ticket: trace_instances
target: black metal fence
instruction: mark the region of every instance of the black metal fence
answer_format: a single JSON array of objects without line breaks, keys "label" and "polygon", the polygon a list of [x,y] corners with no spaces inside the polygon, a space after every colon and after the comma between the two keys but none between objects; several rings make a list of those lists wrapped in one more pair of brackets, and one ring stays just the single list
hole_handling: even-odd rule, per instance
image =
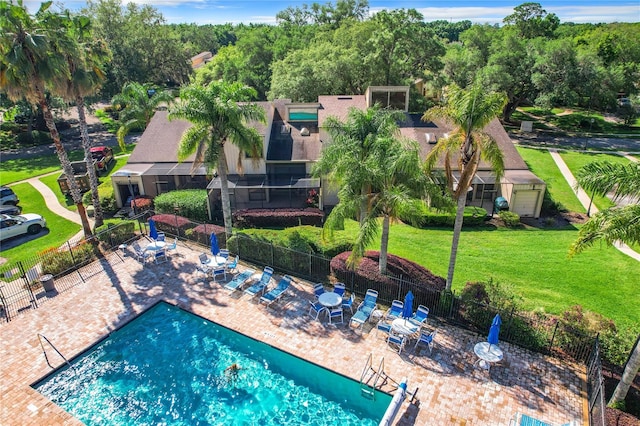
[{"label": "black metal fence", "polygon": [[596,337],[592,350],[586,363],[587,377],[587,389],[588,405],[590,421],[590,426],[606,426],[606,411],[604,381],[602,374],[602,367],[600,355],[600,348],[599,339]]}]

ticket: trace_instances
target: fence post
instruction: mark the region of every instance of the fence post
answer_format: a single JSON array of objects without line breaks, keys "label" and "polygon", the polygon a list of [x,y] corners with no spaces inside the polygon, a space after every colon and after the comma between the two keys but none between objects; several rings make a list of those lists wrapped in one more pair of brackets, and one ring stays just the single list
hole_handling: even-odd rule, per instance
[{"label": "fence post", "polygon": [[453,311],[455,298],[455,294],[453,290],[444,290],[446,297],[450,297],[449,311],[447,317],[449,319],[451,319],[453,315]]},{"label": "fence post", "polygon": [[21,276],[24,280],[26,284],[27,291],[28,291],[31,297],[31,302],[35,305],[36,309],[38,307],[37,300],[34,293],[33,292],[31,287],[31,283],[30,283],[24,268],[22,261],[18,261],[18,265],[21,272]]},{"label": "fence post", "polygon": [[72,260],[74,267],[77,266],[75,261],[75,257],[74,257],[72,248],[69,242],[70,241],[67,241],[67,245],[69,249],[69,250]]},{"label": "fence post", "polygon": [[309,271],[308,276],[311,277],[313,276],[313,272],[312,268],[313,258],[311,253],[308,253],[307,255],[309,259],[308,266],[309,264]]},{"label": "fence post", "polygon": [[555,325],[549,345],[548,350],[550,354],[552,351],[553,344],[558,326],[559,322],[556,322]]},{"label": "fence post", "polygon": [[511,327],[513,320],[514,315],[515,307],[512,307],[511,311],[509,315],[509,320],[507,324],[507,326],[503,335],[505,336],[509,336],[509,331]]},{"label": "fence post", "polygon": [[11,318],[10,317],[8,306],[8,305],[2,291],[2,288],[5,286],[0,286],[0,302],[3,309],[5,313],[6,322],[9,322]]},{"label": "fence post", "polygon": [[275,265],[274,258],[275,260],[274,250],[274,246],[272,242],[270,242],[271,252],[271,264],[272,266]]}]

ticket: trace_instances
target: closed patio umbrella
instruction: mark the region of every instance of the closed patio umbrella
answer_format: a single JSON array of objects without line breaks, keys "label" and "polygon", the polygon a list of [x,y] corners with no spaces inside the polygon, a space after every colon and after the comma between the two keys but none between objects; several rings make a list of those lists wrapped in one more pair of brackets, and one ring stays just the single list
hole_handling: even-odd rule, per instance
[{"label": "closed patio umbrella", "polygon": [[153,219],[149,219],[148,224],[149,222],[149,235],[152,239],[156,240],[158,236],[158,232],[156,228],[155,222]]},{"label": "closed patio umbrella", "polygon": [[491,345],[497,345],[498,343],[498,339],[501,323],[501,318],[499,314],[498,315],[497,313],[492,322],[487,339],[487,341]]},{"label": "closed patio umbrella", "polygon": [[404,318],[410,318],[413,314],[413,301],[414,297],[411,291],[409,291],[406,295],[404,301],[402,316]]},{"label": "closed patio umbrella", "polygon": [[211,249],[211,251],[214,256],[218,255],[219,251],[220,251],[217,238],[215,234],[216,233],[212,233],[210,237]]}]

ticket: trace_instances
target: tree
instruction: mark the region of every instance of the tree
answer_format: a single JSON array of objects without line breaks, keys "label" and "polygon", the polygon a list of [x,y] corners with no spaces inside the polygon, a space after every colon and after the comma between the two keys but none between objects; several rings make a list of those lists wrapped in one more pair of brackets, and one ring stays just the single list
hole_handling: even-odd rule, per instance
[{"label": "tree", "polygon": [[110,53],[103,41],[92,39],[91,23],[88,17],[84,16],[69,17],[68,37],[71,43],[75,43],[76,49],[69,48],[64,50],[70,73],[70,78],[67,83],[66,87],[60,87],[63,97],[75,102],[78,114],[81,137],[89,179],[96,228],[102,226],[104,218],[98,191],[98,181],[96,169],[92,167],[93,161],[91,150],[92,144],[89,135],[85,112],[85,96],[96,93],[106,78],[102,68],[110,58]]},{"label": "tree", "polygon": [[170,108],[169,119],[184,119],[194,124],[182,136],[177,154],[181,161],[195,152],[193,169],[204,163],[209,170],[216,168],[221,184],[221,198],[225,229],[228,238],[232,232],[232,221],[227,176],[227,160],[224,148],[227,141],[239,148],[238,167],[241,171],[242,160],[246,153],[256,161],[261,157],[263,148],[262,137],[255,128],[247,126],[250,121],[265,121],[264,109],[258,105],[249,101],[257,95],[255,89],[236,83],[213,82],[206,86],[192,84],[181,90],[179,102]]},{"label": "tree", "polygon": [[330,137],[330,142],[322,151],[320,157],[314,166],[312,173],[316,176],[327,177],[331,185],[342,187],[348,186],[356,189],[352,190],[360,195],[360,210],[357,216],[362,224],[367,212],[367,195],[371,190],[371,175],[365,165],[366,160],[371,156],[378,139],[386,138],[395,136],[398,130],[397,122],[404,119],[404,112],[383,109],[377,104],[365,110],[351,108],[348,113],[347,119],[344,123],[335,117],[328,117],[325,121],[325,127]]},{"label": "tree", "polygon": [[608,403],[611,406],[615,406],[623,402],[627,395],[629,389],[640,368],[640,334],[635,343],[628,360],[625,365],[625,367],[620,381],[616,387]]},{"label": "tree", "polygon": [[126,149],[124,138],[131,130],[143,130],[147,127],[157,108],[164,103],[170,104],[174,99],[170,92],[157,90],[150,84],[142,84],[134,82],[126,83],[121,93],[112,99],[112,103],[114,107],[121,109],[119,116],[120,126],[117,132],[117,140],[122,150]]},{"label": "tree", "polygon": [[514,13],[504,18],[503,22],[508,25],[512,25],[516,27],[521,37],[529,39],[539,37],[545,37],[549,38],[553,36],[554,32],[558,27],[560,22],[559,18],[554,13],[548,13],[543,9],[539,3],[529,2],[520,5],[514,8]]},{"label": "tree", "polygon": [[22,0],[0,3],[0,27],[4,28],[0,36],[0,88],[14,101],[24,99],[32,105],[40,107],[42,111],[60,162],[68,181],[73,200],[77,207],[85,237],[90,236],[92,232],[78,185],[74,178],[74,172],[59,135],[45,92],[45,86],[56,87],[65,86],[70,77],[70,73],[66,59],[61,53],[62,47],[60,43],[66,39],[60,36],[67,26],[64,16],[57,15],[49,11],[52,2],[42,3],[35,16],[30,16]]},{"label": "tree", "polygon": [[[425,163],[426,172],[431,173],[439,159],[444,158],[445,170],[448,190],[457,202],[457,208],[446,285],[446,289],[450,290],[452,285],[467,193],[471,185],[481,159],[489,163],[496,177],[496,182],[500,181],[504,168],[503,155],[495,140],[481,130],[496,117],[506,102],[505,95],[486,91],[482,84],[477,83],[465,90],[453,85],[447,90],[445,105],[432,108],[423,114],[423,120],[443,119],[454,127],[448,137],[440,139],[427,156]],[[452,160],[456,160],[459,174],[457,185],[454,181]]]},{"label": "tree", "polygon": [[607,162],[596,162],[585,165],[577,174],[576,178],[578,183],[585,191],[603,196],[613,191],[614,198],[629,197],[632,202],[622,207],[614,207],[600,211],[591,217],[579,231],[577,240],[573,243],[570,249],[570,255],[578,254],[598,241],[603,241],[610,246],[619,240],[629,244],[635,244],[640,243],[640,203],[640,164],[634,163],[626,165],[622,164],[614,164]]}]

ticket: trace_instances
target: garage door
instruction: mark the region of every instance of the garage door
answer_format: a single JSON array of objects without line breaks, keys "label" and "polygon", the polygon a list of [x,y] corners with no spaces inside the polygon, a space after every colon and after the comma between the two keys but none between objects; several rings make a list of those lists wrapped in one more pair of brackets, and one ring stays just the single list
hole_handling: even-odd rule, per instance
[{"label": "garage door", "polygon": [[515,192],[512,197],[512,201],[510,210],[518,214],[522,217],[531,217],[535,216],[536,212],[536,206],[538,198],[540,191],[529,191],[525,190]]}]

